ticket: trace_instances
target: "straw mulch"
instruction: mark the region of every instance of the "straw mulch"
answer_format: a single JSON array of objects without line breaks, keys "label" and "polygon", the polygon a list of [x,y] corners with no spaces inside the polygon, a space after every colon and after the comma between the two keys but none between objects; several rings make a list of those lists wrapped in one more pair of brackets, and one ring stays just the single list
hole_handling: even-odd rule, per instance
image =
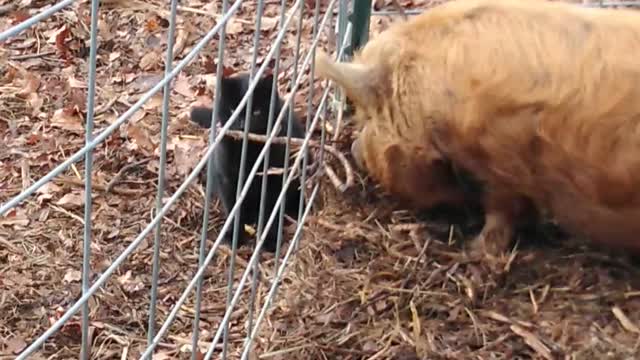
[{"label": "straw mulch", "polygon": [[[454,216],[442,211],[414,215],[378,193],[371,182],[354,173],[354,185],[344,194],[336,189],[336,179],[321,178],[321,192],[306,225],[298,252],[292,257],[270,311],[262,322],[250,358],[254,359],[639,359],[640,289],[638,268],[629,261],[556,236],[552,241],[540,241],[540,232],[522,239],[512,256],[499,263],[473,262],[462,257],[461,243],[480,229],[477,214]],[[4,203],[82,147],[89,17],[88,3],[80,1],[2,46],[0,76],[0,201]],[[0,220],[0,359],[12,358],[44,331],[81,295],[84,163],[80,161]],[[92,281],[98,277],[151,220],[155,206],[161,103],[161,92],[94,151]],[[166,1],[101,1],[96,132],[104,129],[162,77],[168,18]],[[92,359],[137,359],[146,344],[153,236],[149,236],[89,302],[91,313]],[[193,154],[205,148],[206,134],[186,119],[193,101],[211,101],[217,48],[215,39],[175,82],[172,97],[165,199],[171,196],[198,160]],[[157,324],[163,322],[197,269],[203,195],[203,184],[193,183],[163,221]],[[230,252],[224,246],[206,270],[203,291],[200,351],[204,353],[224,314]],[[176,55],[181,59],[216,21],[220,2],[190,0],[181,2]],[[229,27],[226,67],[228,72],[248,70],[256,4],[247,1]],[[157,349],[154,359],[189,359],[195,297],[190,296]],[[73,359],[80,353],[80,314],[75,315],[32,359]],[[238,358],[246,335],[250,280],[231,318],[229,358]],[[33,14],[43,2],[28,2],[18,10],[11,0],[0,0],[0,30]],[[295,30],[295,20],[282,48],[280,93],[285,96],[292,71]],[[267,1],[259,60],[267,53],[277,27],[278,1]],[[260,265],[262,277],[256,289],[259,301],[253,313],[258,314],[274,275],[274,258],[265,254]],[[236,260],[235,285],[246,268],[252,249],[242,247]],[[348,123],[332,146],[347,155],[352,131]],[[313,2],[305,2],[302,39],[310,39]],[[208,249],[224,220],[214,202]],[[305,115],[308,79],[295,96],[296,112]],[[338,181],[346,182],[345,168],[334,156],[326,155],[327,163],[337,174]],[[372,32],[382,31],[392,19],[372,18]],[[404,8],[426,8],[430,4],[424,1],[400,1]],[[316,82],[313,103],[317,103],[322,83]],[[332,39],[324,34],[323,47],[333,49]],[[394,4],[378,2],[377,6],[392,9]],[[303,41],[302,50],[305,55],[309,41]],[[289,239],[295,227],[285,229]],[[336,127],[326,126],[329,137]]]}]

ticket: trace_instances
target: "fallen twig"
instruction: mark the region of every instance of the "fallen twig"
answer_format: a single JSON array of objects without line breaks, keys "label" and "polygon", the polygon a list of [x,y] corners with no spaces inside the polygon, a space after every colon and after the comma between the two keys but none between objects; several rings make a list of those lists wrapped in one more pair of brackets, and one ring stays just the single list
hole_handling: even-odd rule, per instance
[{"label": "fallen twig", "polygon": [[[61,177],[53,180],[54,183],[63,184],[67,184],[82,187],[85,185],[84,180],[71,177]],[[129,196],[134,195],[138,195],[144,192],[144,190],[122,189],[118,189],[116,188],[111,190],[112,193],[122,195]],[[101,192],[106,192],[106,186],[96,183],[92,183],[92,190],[103,191]]]},{"label": "fallen twig", "polygon": [[112,99],[102,106],[99,107],[95,109],[94,116],[100,115],[101,114],[107,111],[118,101],[120,96],[118,95],[112,98]]},{"label": "fallen twig", "polygon": [[123,176],[125,173],[131,169],[139,166],[145,164],[151,160],[152,159],[148,158],[132,163],[128,164],[121,168],[119,171],[112,179],[107,185],[105,189],[106,192],[110,192],[113,187]]},{"label": "fallen twig", "polygon": [[[55,54],[55,51],[44,51],[46,52],[37,53],[33,53],[18,55],[10,56],[8,60],[17,61],[25,60],[42,57]],[[0,10],[0,14],[1,16],[1,12]]]},{"label": "fallen twig", "polygon": [[343,192],[345,189],[345,184],[340,181],[340,180],[331,166],[327,164],[324,164],[324,169],[327,175],[327,176],[331,182],[339,191]]},{"label": "fallen twig", "polygon": [[[350,188],[354,185],[354,173],[351,166],[345,156],[335,148],[330,145],[325,144],[322,146],[320,142],[315,140],[310,140],[308,143],[310,147],[323,148],[328,153],[334,156],[341,164],[345,170],[346,180],[344,183],[340,181],[338,184],[334,183],[339,191],[343,192]],[[247,139],[252,141],[265,143],[268,140],[267,136],[250,133],[247,134]],[[242,139],[244,134],[243,131],[235,130],[228,130],[225,135],[235,139]],[[297,148],[301,147],[304,143],[304,139],[294,138],[290,138],[289,141],[291,145]],[[274,137],[271,143],[280,144],[286,144],[287,140],[287,137]]]},{"label": "fallen twig", "polygon": [[400,232],[401,231],[415,231],[424,229],[427,227],[426,224],[418,223],[404,223],[400,224],[395,224],[389,225],[389,230],[394,231]]},{"label": "fallen twig", "polygon": [[531,348],[538,354],[548,360],[554,359],[550,350],[537,336],[521,327],[517,325],[511,325],[510,327],[511,331],[522,338],[527,345]]},{"label": "fallen twig", "polygon": [[[266,174],[269,175],[280,175],[284,174],[284,168],[280,167],[270,166],[269,169]],[[316,162],[309,165],[307,165],[306,172],[308,174],[313,174],[315,169],[317,166]],[[298,156],[299,152],[299,150],[295,151],[294,152],[294,157],[290,163],[294,163]],[[260,176],[264,175],[264,172],[260,171],[255,174]],[[290,174],[292,171],[290,168],[289,170]],[[302,164],[298,165],[302,167]],[[298,178],[301,175],[297,175]]]}]

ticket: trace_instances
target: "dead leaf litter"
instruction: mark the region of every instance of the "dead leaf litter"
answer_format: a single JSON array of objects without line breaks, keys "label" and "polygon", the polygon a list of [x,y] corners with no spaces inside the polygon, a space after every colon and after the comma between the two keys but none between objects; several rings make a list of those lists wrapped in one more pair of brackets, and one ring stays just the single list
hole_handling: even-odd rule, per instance
[{"label": "dead leaf litter", "polygon": [[[459,246],[467,224],[411,215],[372,190],[371,183],[352,173],[351,189],[342,193],[335,188],[346,175],[343,158],[325,155],[332,180],[324,176],[316,208],[310,216],[297,254],[291,259],[275,300],[257,335],[252,352],[263,359],[639,359],[640,291],[638,269],[622,259],[571,243],[521,247],[500,271],[490,271],[483,262],[463,260]],[[4,203],[83,147],[90,16],[90,2],[77,2],[2,44],[0,54],[0,202]],[[84,194],[84,162],[80,160],[0,219],[0,358],[13,358],[54,322],[80,297]],[[161,92],[94,150],[91,265],[93,282],[153,218],[157,181],[162,97]],[[95,134],[110,125],[163,76],[169,12],[166,1],[101,1],[97,78]],[[150,235],[89,302],[93,359],[137,358],[145,348],[153,239]],[[190,106],[197,102],[210,102],[214,91],[217,45],[215,38],[172,84],[165,193],[165,202],[194,167],[207,144],[206,134],[187,120]],[[197,269],[204,185],[194,182],[163,220],[157,310],[157,322],[163,322]],[[203,284],[199,352],[205,352],[225,312],[228,250],[224,247],[207,269]],[[221,16],[220,2],[189,0],[180,2],[174,63],[181,60]],[[245,2],[227,28],[226,74],[249,69],[256,2]],[[158,347],[154,358],[189,359],[195,298],[192,293]],[[33,358],[73,359],[80,353],[80,314],[76,314]],[[246,334],[250,287],[248,283],[230,321],[229,358],[238,359]],[[6,29],[38,12],[45,2],[0,0],[0,29]],[[257,62],[263,61],[276,34],[280,12],[279,1],[266,1]],[[293,20],[282,45],[280,93],[286,95],[293,70],[296,32]],[[274,256],[265,255],[260,266],[262,278],[257,286],[258,312],[274,276]],[[328,144],[347,156],[352,128],[346,122],[334,139],[331,116],[327,124]],[[314,2],[304,1],[301,54],[307,53],[312,33]],[[310,82],[305,78],[294,99],[296,112],[305,114]],[[224,219],[214,201],[208,243],[209,249]],[[373,34],[403,17],[374,16],[370,21]],[[236,286],[252,251],[243,247],[236,262]],[[334,48],[333,23],[322,34],[322,47]],[[426,8],[436,2],[402,0],[404,9]],[[313,102],[317,107],[322,91],[321,81],[314,83]],[[376,9],[394,9],[393,1],[376,1]]]}]

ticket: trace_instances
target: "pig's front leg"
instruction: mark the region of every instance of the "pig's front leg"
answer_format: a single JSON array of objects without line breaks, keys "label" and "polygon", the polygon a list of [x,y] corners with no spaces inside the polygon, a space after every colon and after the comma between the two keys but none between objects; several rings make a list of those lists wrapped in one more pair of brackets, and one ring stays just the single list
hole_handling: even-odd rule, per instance
[{"label": "pig's front leg", "polygon": [[481,231],[468,245],[469,252],[473,256],[487,256],[494,257],[499,256],[508,251],[514,236],[515,228],[520,224],[529,220],[528,217],[535,214],[534,207],[530,200],[525,197],[515,194],[499,190],[493,191],[489,189],[485,195],[484,203],[485,211],[485,223]]}]

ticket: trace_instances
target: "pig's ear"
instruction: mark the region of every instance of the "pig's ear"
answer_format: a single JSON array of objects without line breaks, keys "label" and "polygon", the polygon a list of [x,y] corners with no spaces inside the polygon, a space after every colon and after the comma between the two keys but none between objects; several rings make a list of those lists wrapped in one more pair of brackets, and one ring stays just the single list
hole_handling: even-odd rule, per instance
[{"label": "pig's ear", "polygon": [[317,50],[315,60],[315,72],[319,77],[332,80],[344,90],[348,98],[358,105],[363,106],[369,104],[378,102],[381,95],[381,89],[385,86],[380,65],[369,65],[343,62],[343,63],[333,61],[330,57],[320,50]]},{"label": "pig's ear", "polygon": [[205,107],[195,107],[191,109],[190,116],[191,121],[197,124],[201,127],[206,128],[211,128],[212,113],[212,109]]}]

